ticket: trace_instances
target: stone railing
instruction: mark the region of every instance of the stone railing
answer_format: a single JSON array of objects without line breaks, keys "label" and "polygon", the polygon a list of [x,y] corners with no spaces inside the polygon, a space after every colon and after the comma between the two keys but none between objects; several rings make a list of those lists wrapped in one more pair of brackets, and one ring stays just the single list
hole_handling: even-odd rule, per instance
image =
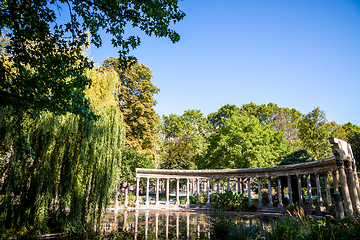
[{"label": "stone railing", "polygon": [[[206,208],[210,208],[210,190],[220,193],[220,179],[227,179],[227,189],[232,191],[231,185],[232,179],[236,179],[235,190],[247,194],[249,203],[252,203],[251,192],[251,181],[257,179],[258,208],[262,208],[261,181],[264,177],[267,181],[269,202],[267,207],[277,207],[282,208],[284,187],[282,187],[282,183],[287,185],[289,204],[293,204],[294,198],[300,205],[304,204],[301,179],[305,174],[309,208],[310,212],[313,208],[313,197],[310,176],[314,174],[316,182],[317,208],[318,212],[324,207],[319,175],[322,175],[325,182],[326,201],[328,211],[334,207],[331,195],[330,186],[328,179],[329,172],[332,174],[334,193],[335,207],[339,218],[346,216],[352,217],[354,213],[360,214],[360,205],[359,201],[360,191],[359,183],[356,172],[355,160],[352,155],[351,146],[346,142],[340,139],[333,138],[329,140],[333,145],[333,152],[335,157],[299,164],[260,168],[236,169],[196,170],[174,170],[150,169],[136,168],[136,207],[139,208],[182,208],[200,207],[200,191],[205,189],[207,196]],[[146,178],[146,198],[145,205],[140,205],[139,196],[139,182],[141,178]],[[186,204],[180,204],[179,197],[179,183],[180,179],[186,179]],[[159,179],[166,179],[166,200],[164,204],[159,201]],[[169,194],[170,192],[170,179],[176,179],[176,200],[175,205],[170,204]],[[149,201],[149,185],[150,179],[155,179],[155,205],[151,205]],[[273,200],[271,180],[276,178],[277,186],[277,192],[278,206],[273,206]],[[197,202],[195,206],[190,205],[189,193],[196,194],[197,198]],[[338,177],[339,177],[341,188],[341,195],[339,189]]]}]

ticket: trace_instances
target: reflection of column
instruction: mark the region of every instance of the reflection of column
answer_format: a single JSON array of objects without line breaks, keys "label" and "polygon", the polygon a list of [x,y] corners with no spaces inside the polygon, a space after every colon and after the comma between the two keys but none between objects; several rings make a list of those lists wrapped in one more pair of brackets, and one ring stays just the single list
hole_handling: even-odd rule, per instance
[{"label": "reflection of column", "polygon": [[317,191],[317,195],[318,211],[321,211],[321,208],[323,204],[322,205],[322,200],[321,189],[319,177],[319,173],[315,173],[316,183]]},{"label": "reflection of column", "polygon": [[231,191],[230,184],[230,178],[227,178],[227,190],[230,191]]},{"label": "reflection of column", "polygon": [[328,209],[327,207],[327,212],[329,212],[332,206],[331,195],[330,191],[330,187],[328,179],[328,172],[325,172],[324,174],[325,186],[327,203]]},{"label": "reflection of column", "polygon": [[149,208],[149,178],[147,178],[147,182],[146,193],[146,207]]},{"label": "reflection of column", "polygon": [[139,215],[138,211],[136,211],[135,216],[135,234],[134,239],[136,240],[137,238],[137,234],[138,230],[137,232],[138,228],[138,219]]},{"label": "reflection of column", "polygon": [[160,179],[156,178],[156,204],[158,207],[159,203],[159,180]]},{"label": "reflection of column", "polygon": [[278,202],[279,200],[278,208],[282,208],[283,207],[282,198],[282,194],[281,181],[281,177],[277,177],[278,189]]},{"label": "reflection of column", "polygon": [[158,219],[159,215],[157,212],[155,215],[155,234],[157,240],[158,238]]},{"label": "reflection of column", "polygon": [[187,178],[187,186],[186,195],[187,193],[186,199],[186,203],[187,207],[190,207],[189,194],[189,178]]},{"label": "reflection of column", "polygon": [[272,207],[272,199],[271,184],[271,177],[268,177],[268,192],[269,202],[268,206],[271,207]]},{"label": "reflection of column", "polygon": [[190,232],[189,224],[190,218],[189,214],[186,214],[187,220],[187,239],[189,239],[189,230]]},{"label": "reflection of column", "polygon": [[288,187],[289,199],[289,204],[292,205],[293,203],[292,191],[291,180],[291,176],[288,175],[287,178]]},{"label": "reflection of column", "polygon": [[167,212],[166,217],[166,239],[168,239],[169,225],[169,215]]},{"label": "reflection of column", "polygon": [[179,239],[179,213],[176,213],[176,238]]},{"label": "reflection of column", "polygon": [[311,189],[310,174],[307,174],[307,187],[309,202],[309,208],[310,212],[313,206],[312,193]]},{"label": "reflection of column", "polygon": [[197,239],[201,238],[200,237],[200,222],[199,213],[197,213]]},{"label": "reflection of column", "polygon": [[297,175],[297,181],[298,189],[299,201],[299,205],[302,206],[303,204],[303,198],[301,184],[301,176]]},{"label": "reflection of column", "polygon": [[123,215],[124,217],[123,230],[126,231],[127,231],[127,217],[128,215],[126,210]]},{"label": "reflection of column", "polygon": [[139,179],[141,178],[136,178],[136,207],[139,207]]},{"label": "reflection of column", "polygon": [[170,204],[169,199],[169,194],[170,190],[169,187],[169,183],[170,179],[168,178],[167,177],[166,188],[166,207],[168,208]]},{"label": "reflection of column", "polygon": [[128,188],[125,188],[125,199],[124,204],[126,209],[128,206]]},{"label": "reflection of column", "polygon": [[209,208],[210,206],[210,188],[209,179],[207,179],[207,198],[206,207]]},{"label": "reflection of column", "polygon": [[196,204],[198,208],[200,205],[200,198],[199,200],[200,196],[200,185],[199,178],[197,178],[197,200]]},{"label": "reflection of column", "polygon": [[147,211],[145,214],[145,239],[147,239],[148,235],[148,222],[149,214]]},{"label": "reflection of column", "polygon": [[261,180],[259,176],[258,179],[258,208],[262,208],[262,200],[261,196],[262,198],[261,193]]},{"label": "reflection of column", "polygon": [[179,198],[179,178],[177,178],[176,181],[177,181],[176,184],[176,206],[178,207],[180,203]]}]

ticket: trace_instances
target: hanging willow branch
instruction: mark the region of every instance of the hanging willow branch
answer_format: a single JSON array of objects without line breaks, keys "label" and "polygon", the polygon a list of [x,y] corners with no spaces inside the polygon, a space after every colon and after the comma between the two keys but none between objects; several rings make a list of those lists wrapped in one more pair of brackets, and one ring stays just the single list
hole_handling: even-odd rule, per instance
[{"label": "hanging willow branch", "polygon": [[[95,70],[88,73],[93,80],[93,86],[87,90],[87,96],[92,104],[92,108],[99,117],[97,121],[89,120],[73,114],[57,115],[47,112],[42,112],[35,120],[29,116],[20,116],[9,108],[3,108],[0,112],[0,177],[0,193],[1,197],[0,214],[0,223],[2,230],[11,229],[28,234],[36,235],[46,232],[49,228],[61,231],[81,231],[90,223],[97,223],[109,200],[111,187],[118,181],[121,164],[121,150],[124,144],[124,126],[121,113],[117,107],[112,93],[116,87],[116,74],[110,71]],[[21,131],[23,138],[17,138],[16,131]]]}]

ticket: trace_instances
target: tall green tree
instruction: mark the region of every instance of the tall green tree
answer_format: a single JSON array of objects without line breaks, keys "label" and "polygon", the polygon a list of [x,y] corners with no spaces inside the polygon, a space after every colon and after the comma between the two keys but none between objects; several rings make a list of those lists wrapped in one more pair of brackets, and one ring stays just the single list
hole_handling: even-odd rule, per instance
[{"label": "tall green tree", "polygon": [[350,122],[348,122],[342,126],[345,131],[347,139],[347,140],[352,147],[353,153],[356,160],[356,163],[359,164],[360,160],[360,127]]},{"label": "tall green tree", "polygon": [[[6,56],[0,56],[0,107],[11,106],[17,110],[34,114],[38,111],[45,110],[62,114],[69,112],[85,116],[89,118],[95,118],[90,110],[90,106],[84,95],[84,91],[91,81],[86,77],[85,70],[92,67],[92,62],[82,54],[83,48],[91,43],[98,47],[102,45],[100,30],[110,33],[113,37],[111,41],[113,46],[119,49],[119,57],[125,61],[130,50],[140,45],[140,38],[136,36],[129,36],[125,30],[129,27],[138,28],[148,36],[167,37],[174,43],[180,40],[180,35],[170,28],[170,24],[176,23],[184,18],[185,14],[178,9],[178,0],[160,1],[145,0],[141,1],[132,0],[128,1],[115,0],[103,1],[85,0],[81,1],[69,0],[54,1],[38,0],[2,0],[0,4],[0,30],[10,29],[6,35],[9,41],[6,47]],[[57,18],[62,14],[70,14],[69,21],[62,23]],[[90,33],[91,38],[89,43],[87,31]]]},{"label": "tall green tree", "polygon": [[138,148],[139,151],[143,150],[152,152],[154,153],[157,127],[160,119],[156,114],[154,108],[157,102],[154,100],[153,96],[159,92],[159,89],[151,83],[152,73],[149,68],[144,65],[134,61],[130,68],[124,69],[121,66],[120,60],[115,58],[109,58],[103,62],[103,66],[109,69],[113,69],[118,73],[119,79],[119,87],[116,93],[116,97],[119,108],[123,114],[124,121],[126,126],[126,146]]},{"label": "tall green tree", "polygon": [[227,119],[233,116],[238,115],[241,113],[240,108],[235,105],[225,104],[227,105],[222,106],[217,112],[211,113],[207,116],[207,120],[213,125],[215,129],[220,128],[223,126],[226,120]]},{"label": "tall green tree", "polygon": [[206,120],[206,119],[200,110],[186,110],[183,115],[178,115],[172,114],[168,116],[163,116],[160,132],[161,140],[159,144],[159,149],[158,153],[159,157],[160,167],[166,169],[197,169],[197,161],[206,149],[207,145],[207,139],[211,132],[212,127]]},{"label": "tall green tree", "polygon": [[218,169],[231,168],[229,169],[242,168],[250,168],[273,166],[279,164],[282,158],[291,152],[291,148],[288,144],[283,133],[281,131],[277,131],[266,124],[260,125],[259,120],[254,117],[240,115],[238,116],[234,116],[226,120],[224,126],[217,131],[211,134],[209,138],[209,146],[203,158],[203,164],[202,168]]},{"label": "tall green tree", "polygon": [[317,107],[304,116],[301,120],[299,126],[299,137],[301,141],[301,146],[311,154],[317,160],[325,158],[332,156],[331,147],[328,139],[330,135],[331,129],[331,125],[327,121],[326,116],[324,111],[319,109],[321,108]]}]

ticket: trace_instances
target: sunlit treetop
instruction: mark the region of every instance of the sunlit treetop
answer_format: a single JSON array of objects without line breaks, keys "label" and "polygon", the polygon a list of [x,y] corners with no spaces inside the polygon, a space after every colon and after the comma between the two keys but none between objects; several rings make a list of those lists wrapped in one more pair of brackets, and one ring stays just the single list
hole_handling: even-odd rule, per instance
[{"label": "sunlit treetop", "polygon": [[[92,62],[83,54],[84,48],[91,43],[98,47],[102,45],[100,30],[104,30],[112,35],[112,45],[119,49],[119,57],[124,60],[129,58],[129,51],[140,45],[140,39],[136,36],[126,37],[125,30],[127,26],[138,28],[148,36],[167,37],[174,43],[180,40],[180,35],[170,28],[171,24],[175,23],[183,19],[185,15],[178,7],[178,0],[160,1],[144,0],[140,1],[108,0],[99,1],[87,0],[83,1],[71,0],[50,1],[38,0],[5,0],[0,2],[0,29],[3,33],[7,29],[7,45],[1,44],[6,47],[5,53],[0,56],[0,106],[11,106],[18,110],[30,112],[34,114],[40,110],[48,110],[60,114],[70,112],[91,118],[95,116],[90,112],[88,100],[84,97],[84,90],[91,82],[84,72],[86,68],[92,68]],[[68,22],[60,23],[58,16],[69,15]]]}]

